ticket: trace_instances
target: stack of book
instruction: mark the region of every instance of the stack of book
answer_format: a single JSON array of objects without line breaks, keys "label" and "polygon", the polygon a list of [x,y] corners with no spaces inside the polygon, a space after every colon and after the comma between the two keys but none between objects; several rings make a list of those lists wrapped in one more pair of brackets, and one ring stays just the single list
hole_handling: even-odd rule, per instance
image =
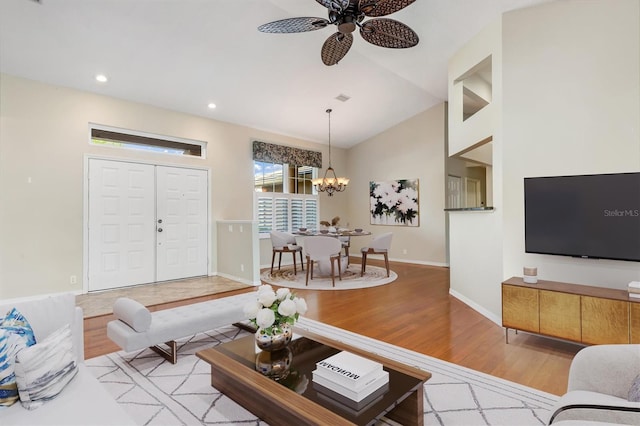
[{"label": "stack of book", "polygon": [[348,352],[343,351],[337,354],[316,363],[316,369],[312,372],[314,389],[318,391],[321,396],[329,397],[333,402],[337,402],[356,412],[364,409],[380,399],[388,389],[389,373],[383,369],[382,364]]},{"label": "stack of book", "polygon": [[640,298],[640,281],[631,281],[628,285],[629,298],[630,297],[637,298]]}]

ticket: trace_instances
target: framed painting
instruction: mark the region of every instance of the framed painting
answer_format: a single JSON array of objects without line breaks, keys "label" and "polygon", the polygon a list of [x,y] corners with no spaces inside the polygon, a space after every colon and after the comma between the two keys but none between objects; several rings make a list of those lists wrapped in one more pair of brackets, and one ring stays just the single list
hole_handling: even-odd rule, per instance
[{"label": "framed painting", "polygon": [[377,182],[371,181],[369,186],[370,190],[370,223],[373,225],[382,225],[405,226],[415,227],[419,226],[419,184],[418,179],[404,179],[400,180]]}]

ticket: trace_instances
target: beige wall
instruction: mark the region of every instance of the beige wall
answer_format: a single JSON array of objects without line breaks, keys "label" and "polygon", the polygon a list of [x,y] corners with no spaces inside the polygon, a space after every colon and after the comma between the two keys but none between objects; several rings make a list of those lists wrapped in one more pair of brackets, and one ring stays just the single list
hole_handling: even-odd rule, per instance
[{"label": "beige wall", "polygon": [[[369,230],[375,235],[390,231],[395,232],[389,257],[396,260],[442,266],[446,264],[445,219],[444,207],[445,199],[445,104],[443,103],[411,118],[400,124],[350,149],[348,153],[348,168],[351,180],[348,197],[348,216],[347,220],[352,228],[359,227]],[[420,224],[419,228],[398,226],[370,225],[369,196],[369,182],[419,178],[419,194]],[[358,254],[360,247],[368,242],[368,238],[352,238],[352,253]]]},{"label": "beige wall", "polygon": [[[47,293],[83,290],[83,229],[84,163],[87,155],[202,167],[211,169],[211,272],[216,273],[216,220],[251,220],[253,216],[253,186],[251,141],[255,138],[269,142],[291,145],[322,151],[325,168],[328,163],[327,146],[273,134],[253,129],[75,90],[49,85],[1,74],[0,85],[0,299]],[[157,134],[208,141],[208,159],[176,158],[160,154],[140,153],[89,145],[89,122]],[[320,206],[322,215],[345,215],[347,201],[338,196],[331,200],[321,197]],[[340,172],[346,169],[344,149],[332,149],[334,167]],[[77,284],[70,285],[71,275],[78,276]],[[320,112],[319,119],[326,119]]]},{"label": "beige wall", "polygon": [[[351,148],[347,153],[347,168],[336,166],[335,156],[333,162],[338,175],[347,175],[350,179],[350,184],[345,192],[329,197],[322,193],[321,219],[328,220],[338,214],[342,226],[353,228],[359,227],[372,232],[373,236],[390,231],[394,233],[390,255],[391,260],[441,266],[447,266],[444,207],[445,197],[445,105],[444,103],[411,118],[384,132]],[[408,179],[419,178],[420,227],[371,225],[369,207],[369,181]],[[366,245],[372,237],[352,237],[350,252],[351,256],[359,256],[361,247]],[[261,267],[271,266],[271,246],[267,239],[261,242]],[[283,257],[282,264],[292,264],[290,257]],[[341,209],[339,202],[348,204],[346,209]]]},{"label": "beige wall", "polygon": [[258,258],[259,260],[258,225],[256,221],[222,220],[216,223],[217,235],[217,275],[221,276],[250,285],[260,285]]}]

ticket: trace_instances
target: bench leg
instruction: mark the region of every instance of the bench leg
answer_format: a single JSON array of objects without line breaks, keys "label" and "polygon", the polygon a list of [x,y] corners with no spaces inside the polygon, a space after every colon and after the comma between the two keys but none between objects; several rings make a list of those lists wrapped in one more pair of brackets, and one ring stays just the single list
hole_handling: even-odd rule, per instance
[{"label": "bench leg", "polygon": [[252,333],[256,333],[257,332],[257,328],[254,327],[253,324],[249,324],[237,322],[232,324],[234,326],[241,329]]},{"label": "bench leg", "polygon": [[168,346],[168,350],[157,345],[149,347],[154,351],[173,364],[177,364],[177,344],[174,340],[164,343]]}]

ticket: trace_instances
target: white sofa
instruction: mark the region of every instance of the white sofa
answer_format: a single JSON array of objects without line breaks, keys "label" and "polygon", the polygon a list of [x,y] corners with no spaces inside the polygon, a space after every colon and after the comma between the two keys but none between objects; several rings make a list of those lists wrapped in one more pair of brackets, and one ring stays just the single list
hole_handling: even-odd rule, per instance
[{"label": "white sofa", "polygon": [[27,425],[31,426],[44,425],[68,426],[73,425],[83,426],[102,425],[135,425],[132,420],[88,369],[84,363],[83,317],[82,309],[75,306],[75,295],[70,293],[25,300],[0,300],[0,316],[4,317],[13,307],[17,307],[29,322],[34,332],[37,342],[42,340],[54,331],[66,324],[70,324],[74,350],[77,356],[78,373],[57,397],[34,410],[27,410],[18,402],[7,408],[0,409],[0,424],[4,426],[15,425]]}]

